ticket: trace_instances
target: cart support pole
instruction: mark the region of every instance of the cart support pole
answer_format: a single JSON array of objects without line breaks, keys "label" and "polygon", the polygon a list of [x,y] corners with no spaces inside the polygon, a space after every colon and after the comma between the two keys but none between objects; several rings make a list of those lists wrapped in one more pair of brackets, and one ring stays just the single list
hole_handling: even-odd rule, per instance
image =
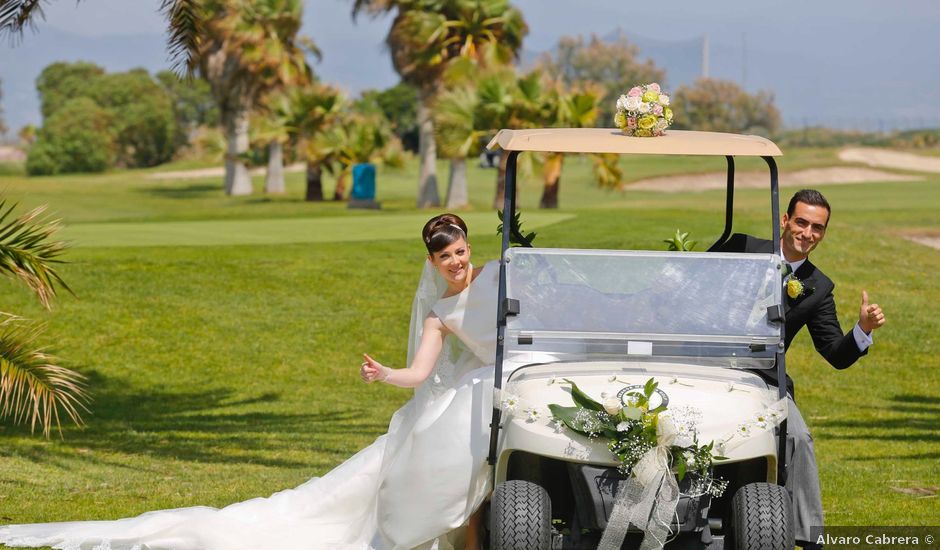
[{"label": "cart support pole", "polygon": [[727,164],[726,204],[725,219],[725,224],[723,232],[713,245],[707,251],[716,251],[727,240],[731,233],[733,222],[734,187],[735,175],[735,165],[733,155],[726,156]]},{"label": "cart support pole", "polygon": [[[780,244],[780,221],[778,171],[774,157],[763,157],[769,168],[771,185],[772,233],[772,242]],[[785,317],[780,324],[780,339],[776,356],[776,362],[779,399],[787,398],[787,392],[785,356]],[[779,485],[784,485],[786,481],[787,468],[786,459],[786,447],[787,423],[785,419],[780,425],[778,430],[777,481]],[[781,279],[781,289],[783,284]]]},{"label": "cart support pole", "polygon": [[497,340],[494,379],[494,397],[489,446],[488,459],[489,465],[495,465],[499,430],[501,419],[500,403],[498,399],[499,391],[502,385],[502,369],[504,354],[504,343],[508,313],[505,306],[507,296],[506,281],[506,260],[505,256],[510,244],[510,236],[515,210],[516,178],[516,167],[519,151],[510,151],[506,165],[502,239],[500,260],[496,326],[497,330]]}]

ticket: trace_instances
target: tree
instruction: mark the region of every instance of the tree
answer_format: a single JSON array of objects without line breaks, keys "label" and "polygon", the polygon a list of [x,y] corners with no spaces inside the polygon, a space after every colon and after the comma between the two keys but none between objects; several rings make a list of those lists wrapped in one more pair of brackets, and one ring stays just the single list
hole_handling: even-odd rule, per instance
[{"label": "tree", "polygon": [[106,73],[101,66],[82,61],[74,63],[62,62],[52,63],[43,69],[36,81],[36,86],[40,101],[41,112],[45,120],[69,100],[80,97],[88,97],[87,90],[88,84]]},{"label": "tree", "polygon": [[415,88],[402,81],[394,86],[381,91],[369,90],[362,92],[363,101],[374,101],[391,124],[392,132],[397,136],[405,150],[418,153],[418,128],[416,112],[417,92]]},{"label": "tree", "polygon": [[538,63],[538,67],[554,80],[558,80],[567,86],[578,86],[588,84],[602,85],[606,91],[599,104],[598,119],[603,126],[612,126],[617,97],[635,85],[656,82],[662,83],[665,78],[665,71],[655,66],[652,60],[640,61],[638,48],[634,45],[622,34],[618,34],[617,39],[613,41],[605,41],[593,34],[586,43],[582,36],[561,38],[553,54],[544,54]]},{"label": "tree", "polygon": [[451,159],[451,165],[445,202],[447,209],[458,209],[468,206],[469,202],[467,186],[467,170],[466,159],[468,155],[479,152],[481,139],[491,132],[491,128],[485,128],[479,115],[480,105],[479,95],[473,86],[466,85],[446,91],[439,95],[434,106],[436,135],[442,153]]},{"label": "tree", "polygon": [[168,94],[171,100],[176,121],[177,131],[177,143],[181,146],[189,142],[191,136],[201,126],[217,126],[219,122],[219,115],[218,108],[213,100],[208,84],[204,79],[196,78],[181,77],[172,71],[166,70],[158,72],[155,76],[158,82]]},{"label": "tree", "polygon": [[[604,93],[604,88],[594,84],[584,84],[581,89],[571,90],[558,81],[547,95],[548,111],[548,125],[560,127],[583,127],[592,126],[598,117],[599,105]],[[554,152],[545,154],[543,166],[543,192],[540,202],[540,208],[558,208],[561,175],[565,154]],[[610,166],[592,156],[595,161],[595,168]]]},{"label": "tree", "polygon": [[311,145],[317,152],[322,164],[336,176],[336,183],[333,200],[344,200],[347,185],[355,165],[361,163],[401,164],[401,145],[396,136],[391,132],[389,122],[374,103],[361,101],[348,103],[335,113],[329,125],[323,127],[313,139]]},{"label": "tree", "polygon": [[100,172],[108,168],[113,161],[115,145],[111,125],[111,113],[86,97],[79,97],[68,101],[47,119],[38,133],[36,143],[29,149],[26,165],[27,173],[31,175],[47,175],[72,172]]},{"label": "tree", "polygon": [[116,161],[125,167],[151,167],[165,162],[171,159],[180,143],[172,99],[166,89],[161,86],[143,69],[135,69],[127,72],[98,75],[86,84],[81,94],[94,100],[97,104],[110,112],[111,127],[116,147]]},{"label": "tree", "polygon": [[[2,313],[0,323],[0,418],[12,419],[14,423],[29,423],[32,431],[39,425],[47,438],[54,423],[61,430],[60,418],[67,416],[77,425],[82,425],[81,410],[86,410],[87,396],[84,387],[84,376],[57,364],[57,359],[34,346],[35,341],[41,334],[42,328],[14,315]],[[63,243],[51,239],[60,224],[42,217],[44,206],[13,218],[14,206],[7,207],[5,201],[0,200],[0,273],[24,283],[48,310],[57,294],[57,286],[69,290],[54,266],[65,247]]]},{"label": "tree", "polygon": [[436,169],[436,145],[434,139],[434,123],[430,106],[440,89],[444,71],[457,60],[468,60],[474,63],[508,62],[517,56],[524,36],[528,30],[519,11],[509,5],[508,0],[354,0],[353,17],[364,11],[374,15],[397,11],[387,38],[394,66],[404,82],[415,87],[418,95],[417,110],[420,168],[417,203],[418,207],[437,206],[440,202],[437,186]]},{"label": "tree", "polygon": [[749,94],[734,82],[715,79],[698,79],[693,86],[680,86],[672,96],[673,108],[675,115],[674,128],[737,133],[750,133],[768,136],[776,132],[780,125],[781,119],[779,111],[774,105],[774,95],[768,91],[760,91],[755,94]]},{"label": "tree", "polygon": [[[78,98],[89,98],[98,106],[108,111],[110,115],[106,118],[114,144],[106,158],[128,167],[149,167],[165,162],[171,158],[180,144],[179,133],[170,95],[143,68],[121,73],[106,73],[98,66],[83,62],[73,63],[54,63],[45,68],[36,82],[46,122],[53,119],[65,105]],[[46,163],[37,162],[43,155],[54,151],[44,148],[34,157],[34,167]],[[74,160],[54,161],[66,167],[74,164]],[[80,171],[98,171],[98,168],[81,168]]]},{"label": "tree", "polygon": [[[478,91],[480,100],[479,105],[479,116],[482,126],[490,129],[493,133],[503,128],[511,128],[522,129],[542,126],[547,117],[542,74],[537,70],[521,76],[510,70],[504,70],[495,72],[480,80]],[[494,209],[502,209],[504,205],[505,191],[505,182],[509,152],[501,150],[493,203]]]},{"label": "tree", "polygon": [[197,59],[200,73],[209,83],[212,94],[218,106],[228,145],[225,163],[225,192],[230,195],[246,195],[252,192],[250,177],[242,156],[248,152],[248,117],[251,110],[267,94],[286,83],[300,81],[307,77],[307,67],[302,48],[297,36],[301,21],[302,5],[301,0],[209,0],[201,4],[206,17],[202,24],[203,36],[199,43]]},{"label": "tree", "polygon": [[286,114],[286,126],[290,141],[300,157],[306,162],[306,182],[305,201],[323,201],[322,177],[324,169],[331,173],[336,159],[336,148],[321,136],[337,123],[346,108],[347,101],[343,94],[335,88],[316,82],[312,82],[305,85],[291,88],[284,93],[280,109]]}]

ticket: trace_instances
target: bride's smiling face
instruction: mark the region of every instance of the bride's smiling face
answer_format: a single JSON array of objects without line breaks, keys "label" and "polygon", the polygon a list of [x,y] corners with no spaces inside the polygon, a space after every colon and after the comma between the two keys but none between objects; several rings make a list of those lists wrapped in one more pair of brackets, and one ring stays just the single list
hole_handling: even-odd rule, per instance
[{"label": "bride's smiling face", "polygon": [[470,262],[471,252],[470,246],[463,237],[458,239],[438,252],[435,252],[429,255],[430,261],[448,283],[454,286],[462,286],[466,285]]}]

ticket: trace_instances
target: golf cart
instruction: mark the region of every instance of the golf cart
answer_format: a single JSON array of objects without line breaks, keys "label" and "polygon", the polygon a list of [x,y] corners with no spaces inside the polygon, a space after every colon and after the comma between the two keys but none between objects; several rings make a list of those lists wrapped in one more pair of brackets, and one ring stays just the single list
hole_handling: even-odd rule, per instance
[{"label": "golf cart", "polygon": [[[613,129],[500,130],[487,148],[508,151],[503,228],[500,270],[495,393],[488,461],[494,466],[494,488],[487,512],[489,549],[571,549],[637,546],[645,534],[618,511],[618,500],[631,480],[605,437],[589,437],[560,423],[548,406],[564,406],[616,396],[626,408],[644,389],[649,397],[648,410],[657,407],[696,417],[696,441],[713,443],[716,457],[708,479],[728,484],[715,492],[685,476],[668,519],[669,548],[794,548],[791,503],[785,488],[786,388],[769,386],[755,371],[776,368],[776,380],[785,380],[782,262],[778,255],[716,252],[732,233],[735,156],[763,157],[769,167],[770,221],[774,242],[780,238],[776,157],[782,154],[775,144],[761,137],[674,130],[659,138],[628,137]],[[517,194],[516,160],[522,152],[593,153],[724,156],[728,162],[725,229],[708,253],[533,248],[513,225]],[[610,540],[606,534],[612,527],[626,532]]]}]

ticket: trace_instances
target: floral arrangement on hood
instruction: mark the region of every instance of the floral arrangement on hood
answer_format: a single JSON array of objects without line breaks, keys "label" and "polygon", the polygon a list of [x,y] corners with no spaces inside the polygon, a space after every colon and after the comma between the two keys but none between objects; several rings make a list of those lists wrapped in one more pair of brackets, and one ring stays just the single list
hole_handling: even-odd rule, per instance
[{"label": "floral arrangement on hood", "polygon": [[670,96],[662,91],[659,83],[652,83],[641,86],[635,86],[618,98],[616,105],[617,109],[614,119],[614,123],[624,134],[639,137],[651,137],[662,136],[673,121],[673,111],[669,106],[671,101]]}]

